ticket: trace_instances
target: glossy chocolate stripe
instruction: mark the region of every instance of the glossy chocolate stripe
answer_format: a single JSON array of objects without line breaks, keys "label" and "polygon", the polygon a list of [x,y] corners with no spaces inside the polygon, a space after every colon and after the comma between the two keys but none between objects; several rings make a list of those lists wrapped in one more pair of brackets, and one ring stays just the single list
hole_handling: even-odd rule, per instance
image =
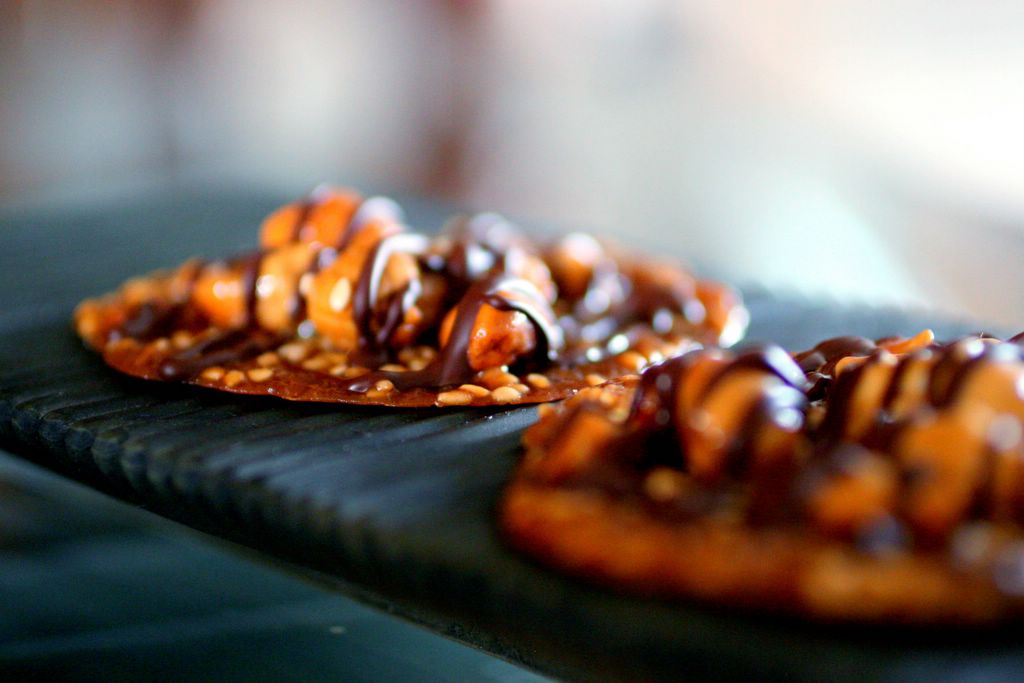
[{"label": "glossy chocolate stripe", "polygon": [[382,348],[401,322],[404,315],[414,305],[422,290],[420,275],[413,277],[396,297],[396,303],[388,307],[384,322],[374,330],[374,309],[379,297],[383,277],[391,257],[397,254],[422,255],[430,244],[425,236],[409,233],[401,233],[386,237],[378,242],[367,256],[359,275],[352,300],[352,312],[360,337],[360,345],[370,350]]},{"label": "glossy chocolate stripe", "polygon": [[[181,268],[189,270],[185,279],[185,289],[181,301],[164,303],[146,302],[136,308],[117,329],[111,331],[111,338],[133,338],[146,341],[163,336],[169,336],[189,311],[187,305],[198,278],[205,264],[198,259],[194,259]],[[181,270],[171,277],[179,277]]]},{"label": "glossy chocolate stripe", "polygon": [[421,370],[400,372],[376,371],[344,382],[349,391],[364,393],[382,379],[387,379],[401,390],[420,387],[442,387],[470,382],[477,372],[470,366],[468,353],[477,316],[484,305],[489,305],[501,310],[514,310],[523,313],[532,321],[540,335],[543,349],[549,360],[556,358],[563,344],[560,330],[554,322],[552,314],[540,305],[503,294],[503,290],[509,292],[526,293],[541,303],[543,299],[530,282],[504,273],[497,273],[473,285],[458,306],[448,341],[429,365]]},{"label": "glossy chocolate stripe", "polygon": [[170,380],[184,380],[193,378],[207,368],[248,359],[278,346],[283,342],[279,336],[260,330],[238,329],[240,330],[222,331],[212,335],[189,348],[170,356],[161,363],[159,370],[161,377]]},{"label": "glossy chocolate stripe", "polygon": [[831,375],[834,369],[835,363],[845,357],[852,356],[866,356],[873,352],[877,347],[876,343],[864,337],[856,336],[841,336],[822,341],[810,350],[796,354],[794,358],[805,373],[816,372],[827,375]]}]

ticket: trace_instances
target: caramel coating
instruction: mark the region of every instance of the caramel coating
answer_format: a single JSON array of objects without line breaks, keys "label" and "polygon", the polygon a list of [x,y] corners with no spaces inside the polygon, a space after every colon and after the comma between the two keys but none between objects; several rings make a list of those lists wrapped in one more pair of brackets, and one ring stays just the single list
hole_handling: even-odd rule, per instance
[{"label": "caramel coating", "polygon": [[[469,364],[475,370],[508,365],[514,362],[517,358],[530,354],[536,347],[537,340],[534,326],[527,316],[518,311],[501,311],[489,305],[483,305],[477,316],[471,334],[468,350]],[[447,345],[457,311],[454,307],[445,317],[440,332],[439,339],[441,346]]]},{"label": "caramel coating", "polygon": [[[354,304],[360,276],[375,247],[384,239],[402,232],[401,225],[374,220],[352,237],[348,245],[330,265],[320,271],[313,279],[308,297],[308,315],[319,333],[328,338],[340,351],[351,351],[357,349],[362,332],[354,316]],[[414,257],[399,252],[388,259],[381,278],[378,301],[384,301],[403,290],[410,282],[419,276],[419,269]],[[414,325],[420,312],[409,309],[404,314],[406,324]]]},{"label": "caramel coating", "polygon": [[778,347],[764,347],[735,356],[716,349],[696,351],[648,370],[638,391],[634,418],[637,423],[656,430],[670,428],[678,441],[684,472],[702,482],[716,482],[737,472],[759,471],[788,465],[796,461],[803,450],[802,435],[807,404],[803,391],[802,374],[790,358]]},{"label": "caramel coating", "polygon": [[159,332],[164,332],[161,325],[143,325],[139,330],[133,321],[147,316],[139,316],[145,310],[150,317],[162,317],[166,311],[186,304],[190,299],[197,278],[204,265],[197,259],[191,259],[173,271],[146,278],[136,278],[125,283],[119,292],[84,301],[77,306],[73,315],[75,327],[79,334],[91,344],[100,339],[104,342],[135,336],[147,339]]},{"label": "caramel coating", "polygon": [[807,514],[814,525],[824,534],[850,540],[854,539],[861,533],[886,519],[895,509],[899,485],[897,469],[892,461],[867,449],[849,446],[830,454],[827,466],[831,470],[809,493],[805,502]]},{"label": "caramel coating", "polygon": [[544,253],[562,300],[558,313],[568,313],[584,324],[578,332],[580,338],[589,339],[601,335],[601,320],[610,317],[625,321],[644,321],[658,328],[680,323],[700,326],[713,332],[718,346],[729,347],[741,339],[749,323],[749,317],[738,293],[724,284],[697,280],[671,260],[653,259],[636,260],[629,257],[622,249],[584,234],[573,233],[557,241]]},{"label": "caramel coating", "polygon": [[704,323],[717,334],[720,344],[727,347],[737,343],[743,336],[749,323],[749,315],[746,309],[742,306],[741,299],[735,290],[720,283],[699,280],[696,284],[696,295],[705,310],[705,318]]},{"label": "caramel coating", "polygon": [[306,243],[293,243],[278,248],[265,254],[260,265],[260,273],[255,284],[256,298],[255,310],[257,323],[264,329],[283,334],[289,334],[295,330],[295,310],[304,295],[300,292],[300,279],[309,269],[311,263],[316,256],[316,250]]},{"label": "caramel coating", "polygon": [[[559,430],[547,435],[546,451],[547,457],[538,462],[538,475],[550,482],[559,482],[586,470],[605,453],[608,446],[621,436],[623,427],[605,418],[604,414],[590,407],[585,407],[572,413]],[[534,435],[535,442],[538,437]]]},{"label": "caramel coating", "polygon": [[350,190],[329,188],[322,186],[313,191],[304,201],[287,204],[272,213],[263,221],[260,232],[260,244],[262,248],[270,250],[285,246],[297,241],[316,247],[336,246],[342,242],[353,216],[363,200],[358,194]]},{"label": "caramel coating", "polygon": [[204,268],[197,278],[192,294],[192,302],[210,321],[213,326],[228,329],[243,327],[247,322],[247,296],[245,278],[243,274],[244,266],[240,264],[215,263]]},{"label": "caramel coating", "polygon": [[[584,233],[572,233],[560,239],[547,250],[546,257],[552,275],[560,293],[567,301],[576,302],[583,298],[595,276],[595,271],[602,267],[609,269],[613,267],[605,250],[601,243],[593,237]],[[608,295],[617,297],[621,301],[625,294],[620,290]],[[612,305],[610,298],[606,305]]]}]

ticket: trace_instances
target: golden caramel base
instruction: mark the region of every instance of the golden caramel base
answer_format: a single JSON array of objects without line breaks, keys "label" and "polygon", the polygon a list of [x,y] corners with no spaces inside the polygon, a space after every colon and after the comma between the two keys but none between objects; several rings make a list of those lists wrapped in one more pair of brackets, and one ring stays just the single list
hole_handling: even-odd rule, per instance
[{"label": "golden caramel base", "polygon": [[967,624],[993,622],[1021,613],[1024,603],[1001,594],[988,579],[954,571],[938,556],[904,554],[890,558],[874,558],[844,546],[783,529],[756,529],[712,520],[675,524],[655,518],[637,506],[596,490],[564,490],[519,479],[508,487],[500,511],[500,524],[509,543],[532,557],[571,574],[615,588],[653,596],[692,599],[733,606],[794,613],[828,621]]}]

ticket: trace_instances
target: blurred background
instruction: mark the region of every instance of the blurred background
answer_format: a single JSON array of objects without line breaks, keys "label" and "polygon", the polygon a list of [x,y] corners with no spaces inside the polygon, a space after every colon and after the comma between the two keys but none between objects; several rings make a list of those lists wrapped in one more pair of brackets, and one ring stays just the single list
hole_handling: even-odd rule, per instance
[{"label": "blurred background", "polygon": [[47,202],[59,198],[111,197],[184,183],[259,187],[296,196],[321,181],[442,198],[465,206],[494,209],[557,229],[582,227],[676,254],[707,272],[737,281],[851,300],[924,306],[1013,328],[1024,328],[1024,133],[1024,2],[805,0],[729,4],[710,0],[448,0],[396,1],[244,0],[0,0],[0,204]]}]

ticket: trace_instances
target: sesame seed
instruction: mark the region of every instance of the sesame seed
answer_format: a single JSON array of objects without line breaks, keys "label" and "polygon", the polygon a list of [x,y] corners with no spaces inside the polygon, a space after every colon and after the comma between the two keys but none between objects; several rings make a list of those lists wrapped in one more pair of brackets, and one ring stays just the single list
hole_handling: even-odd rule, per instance
[{"label": "sesame seed", "polygon": [[517,390],[510,386],[502,386],[491,391],[491,396],[497,403],[508,403],[519,400],[521,398],[521,394]]},{"label": "sesame seed", "polygon": [[307,353],[307,348],[305,344],[294,342],[285,344],[278,348],[277,353],[291,363],[298,363],[304,359]]},{"label": "sesame seed", "polygon": [[530,387],[525,384],[520,383],[516,383],[511,385],[511,387],[518,391],[520,394],[524,394],[529,393]]},{"label": "sesame seed", "polygon": [[459,389],[477,397],[481,397],[489,395],[489,390],[481,386],[473,384],[464,384],[459,387]]},{"label": "sesame seed", "polygon": [[369,389],[364,395],[369,399],[376,400],[385,399],[391,392],[382,391],[375,389]]},{"label": "sesame seed", "polygon": [[328,300],[328,304],[331,310],[335,312],[341,312],[346,308],[351,298],[352,289],[351,284],[347,278],[342,277],[335,283],[330,292]]},{"label": "sesame seed", "polygon": [[394,390],[394,384],[390,380],[386,379],[381,379],[375,383],[374,387],[376,391],[383,392],[389,392]]},{"label": "sesame seed", "polygon": [[265,368],[258,368],[256,369],[252,369],[248,371],[247,375],[250,380],[254,382],[263,382],[270,378],[274,373],[273,369]]},{"label": "sesame seed", "polygon": [[608,380],[603,376],[596,373],[590,373],[584,378],[587,384],[591,386],[596,386],[604,383]]},{"label": "sesame seed", "polygon": [[[140,344],[135,338],[129,337],[121,337],[123,338],[109,340],[105,347],[108,349],[131,349],[138,348]],[[160,339],[153,343],[154,347],[162,351],[166,351],[169,347],[169,341],[165,339],[161,340],[165,343],[163,345],[159,345]]]},{"label": "sesame seed", "polygon": [[181,350],[187,348],[192,342],[192,336],[187,332],[182,330],[182,331],[175,332],[171,339],[171,342],[175,348]]},{"label": "sesame seed", "polygon": [[232,387],[245,380],[245,374],[238,370],[231,370],[226,373],[223,378],[224,384],[229,387]]},{"label": "sesame seed", "polygon": [[299,280],[298,287],[299,293],[304,296],[308,296],[311,290],[313,284],[314,276],[311,272],[308,272],[303,274]]},{"label": "sesame seed", "polygon": [[199,377],[209,381],[219,381],[224,375],[225,371],[222,367],[214,366],[204,370]]},{"label": "sesame seed", "polygon": [[318,355],[303,362],[302,361],[301,368],[308,370],[317,371],[326,369],[331,363],[330,359],[322,355]]},{"label": "sesame seed", "polygon": [[91,337],[97,330],[99,326],[98,316],[91,311],[90,311],[82,315],[77,322],[77,328],[80,335],[84,337]]},{"label": "sesame seed", "polygon": [[527,382],[532,386],[539,389],[545,389],[551,387],[551,382],[545,375],[537,373],[529,373],[526,378]]},{"label": "sesame seed", "polygon": [[279,363],[279,358],[275,352],[267,352],[257,357],[256,362],[261,367],[270,367]]},{"label": "sesame seed", "polygon": [[635,372],[646,366],[647,360],[644,356],[636,351],[628,350],[619,355],[616,359],[619,364]]},{"label": "sesame seed", "polygon": [[520,379],[515,375],[510,373],[503,367],[490,368],[482,372],[479,377],[482,384],[488,388],[493,389],[518,383]]},{"label": "sesame seed", "polygon": [[407,370],[406,366],[399,364],[390,363],[382,365],[378,368],[380,371],[391,372],[403,372]]},{"label": "sesame seed", "polygon": [[644,482],[644,490],[647,495],[654,500],[664,502],[672,499],[681,493],[685,485],[685,476],[666,467],[660,467],[649,473]]},{"label": "sesame seed", "polygon": [[437,405],[466,405],[472,402],[474,396],[464,391],[458,390],[442,392],[438,394],[436,401]]}]

